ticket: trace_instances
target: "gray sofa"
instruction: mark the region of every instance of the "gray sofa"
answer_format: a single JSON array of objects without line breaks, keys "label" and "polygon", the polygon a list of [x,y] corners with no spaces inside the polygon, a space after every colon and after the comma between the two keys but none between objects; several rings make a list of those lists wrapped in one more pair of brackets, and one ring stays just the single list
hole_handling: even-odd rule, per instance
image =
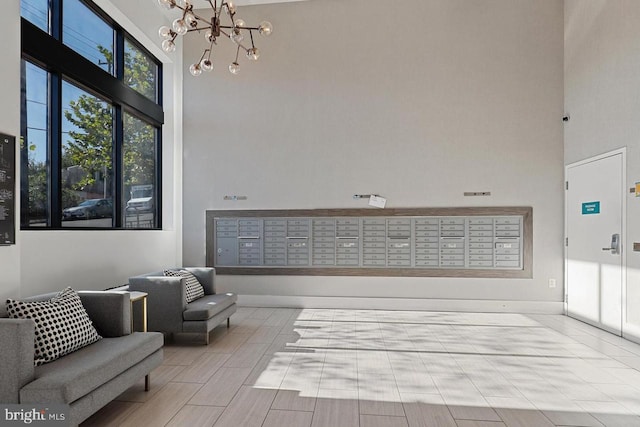
[{"label": "gray sofa", "polygon": [[[79,291],[80,298],[97,331],[103,338],[96,342],[44,365],[34,366],[35,323],[29,319],[8,319],[5,303],[0,303],[0,403],[34,403],[68,404],[70,408],[69,418],[72,425],[78,425],[145,376],[148,389],[148,374],[163,362],[163,336],[158,333],[131,332],[131,312],[129,294],[97,291]],[[22,299],[35,301],[48,300],[56,293]]]},{"label": "gray sofa", "polygon": [[205,296],[188,304],[186,303],[185,278],[164,276],[162,271],[154,272],[129,278],[129,291],[140,291],[148,293],[148,330],[162,332],[170,335],[182,333],[194,333],[203,336],[205,344],[209,344],[209,333],[218,325],[226,320],[229,328],[229,318],[236,310],[237,295],[230,293],[217,294],[215,287],[215,269],[209,267],[183,268],[193,274],[203,286]]}]

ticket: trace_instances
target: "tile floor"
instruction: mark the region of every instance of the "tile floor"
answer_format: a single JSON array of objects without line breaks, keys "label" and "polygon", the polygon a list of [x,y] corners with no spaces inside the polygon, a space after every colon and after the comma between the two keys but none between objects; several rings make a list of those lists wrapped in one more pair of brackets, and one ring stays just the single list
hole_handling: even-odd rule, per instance
[{"label": "tile floor", "polygon": [[305,309],[240,308],[231,319],[231,329],[222,326],[213,331],[209,346],[185,342],[165,346],[165,362],[152,373],[152,390],[145,394],[142,381],[81,425],[92,426],[339,427],[400,427],[599,426],[640,426],[640,346],[564,316],[472,313]]}]

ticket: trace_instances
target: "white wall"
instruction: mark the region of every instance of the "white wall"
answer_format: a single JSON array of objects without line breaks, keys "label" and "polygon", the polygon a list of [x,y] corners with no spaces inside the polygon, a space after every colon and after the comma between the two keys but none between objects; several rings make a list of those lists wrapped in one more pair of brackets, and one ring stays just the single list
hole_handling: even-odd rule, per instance
[{"label": "white wall", "polygon": [[[408,0],[397,4],[382,0],[327,0],[240,8],[238,15],[250,24],[269,19],[276,29],[270,38],[256,37],[262,56],[256,64],[241,59],[241,75],[231,76],[226,69],[236,53],[225,39],[214,50],[215,71],[197,78],[185,75],[184,204],[184,265],[205,264],[205,209],[285,209],[365,207],[365,202],[352,200],[353,193],[377,193],[387,198],[389,207],[486,206],[533,206],[534,223],[534,279],[488,279],[219,276],[220,286],[244,295],[360,296],[561,302],[563,297],[563,148],[562,144],[563,84],[563,4],[561,0]],[[184,68],[200,56],[203,37],[193,36],[185,40]],[[491,198],[463,198],[463,191],[492,191]],[[223,202],[223,195],[247,195],[247,202]],[[549,277],[558,280],[557,288],[548,288]]]},{"label": "white wall", "polygon": [[[16,136],[16,140],[19,140],[20,126],[20,69],[20,13],[18,0],[4,1],[0,18],[0,28],[6,29],[7,33],[0,44],[0,75],[5,84],[0,85],[0,132]],[[21,238],[20,234],[16,232],[16,245],[6,246],[0,246],[0,293],[0,301],[19,294],[20,272],[21,259],[20,258]],[[19,218],[19,199],[16,192],[16,217]],[[19,173],[19,150],[16,148],[16,163]],[[16,173],[16,182],[20,174]]]},{"label": "white wall", "polygon": [[[566,0],[565,5],[565,108],[572,118],[565,126],[565,163],[568,164],[622,147],[627,147],[627,187],[633,187],[640,179],[640,80],[638,72],[640,68],[640,25],[640,2],[633,0],[600,0],[594,1]],[[633,251],[633,241],[640,242],[640,200],[627,192],[627,234],[623,237],[624,253],[627,261],[626,318],[623,328],[627,334],[631,334],[640,340],[640,253]]]},{"label": "white wall", "polygon": [[[180,183],[182,148],[181,108],[182,80],[181,45],[177,54],[168,59],[158,47],[157,27],[167,22],[158,5],[120,0],[98,0],[98,4],[164,62],[165,120],[163,146],[163,231],[23,231],[18,233],[18,245],[11,247],[0,247],[0,265],[4,273],[0,276],[0,297],[28,296],[37,293],[58,290],[67,285],[80,289],[101,289],[125,283],[129,276],[154,270],[169,265],[178,265],[181,260],[181,202],[182,192]],[[19,104],[20,86],[20,29],[19,0],[4,1],[0,22],[9,31],[0,47],[3,60],[0,64],[0,72],[3,82],[0,92],[0,131],[18,135],[20,122]]]}]

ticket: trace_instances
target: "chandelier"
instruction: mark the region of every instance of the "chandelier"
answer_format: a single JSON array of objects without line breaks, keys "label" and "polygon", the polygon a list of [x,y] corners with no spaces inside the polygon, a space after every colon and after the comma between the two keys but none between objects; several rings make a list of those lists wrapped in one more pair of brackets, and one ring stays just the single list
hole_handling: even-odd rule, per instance
[{"label": "chandelier", "polygon": [[[214,67],[211,59],[213,46],[221,35],[229,39],[237,45],[236,58],[227,68],[233,74],[238,74],[240,70],[238,59],[241,48],[249,60],[257,61],[261,52],[255,47],[253,36],[254,30],[266,37],[272,33],[273,28],[270,22],[264,21],[256,27],[247,26],[244,20],[235,18],[236,12],[236,6],[229,0],[222,0],[218,8],[218,0],[206,0],[211,7],[213,15],[207,19],[196,14],[193,9],[193,5],[187,0],[158,0],[159,4],[169,10],[177,8],[182,11],[182,16],[174,20],[171,28],[163,25],[159,30],[159,36],[163,39],[162,48],[165,52],[173,52],[176,48],[175,41],[177,37],[192,32],[204,33],[204,38],[208,44],[198,61],[190,65],[189,70],[193,76],[199,76],[204,71],[212,71]],[[222,25],[222,15],[227,15],[230,21],[230,25]],[[242,44],[248,32],[251,48]]]}]

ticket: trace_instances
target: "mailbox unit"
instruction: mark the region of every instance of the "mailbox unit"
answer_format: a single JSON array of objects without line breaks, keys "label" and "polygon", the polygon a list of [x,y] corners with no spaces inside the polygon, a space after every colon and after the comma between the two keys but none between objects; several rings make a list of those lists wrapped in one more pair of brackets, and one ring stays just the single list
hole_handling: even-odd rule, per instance
[{"label": "mailbox unit", "polygon": [[531,277],[532,244],[532,209],[528,207],[486,207],[482,208],[423,208],[378,210],[354,209],[268,211],[207,211],[207,265],[215,267],[220,274],[358,275],[496,277]]}]

